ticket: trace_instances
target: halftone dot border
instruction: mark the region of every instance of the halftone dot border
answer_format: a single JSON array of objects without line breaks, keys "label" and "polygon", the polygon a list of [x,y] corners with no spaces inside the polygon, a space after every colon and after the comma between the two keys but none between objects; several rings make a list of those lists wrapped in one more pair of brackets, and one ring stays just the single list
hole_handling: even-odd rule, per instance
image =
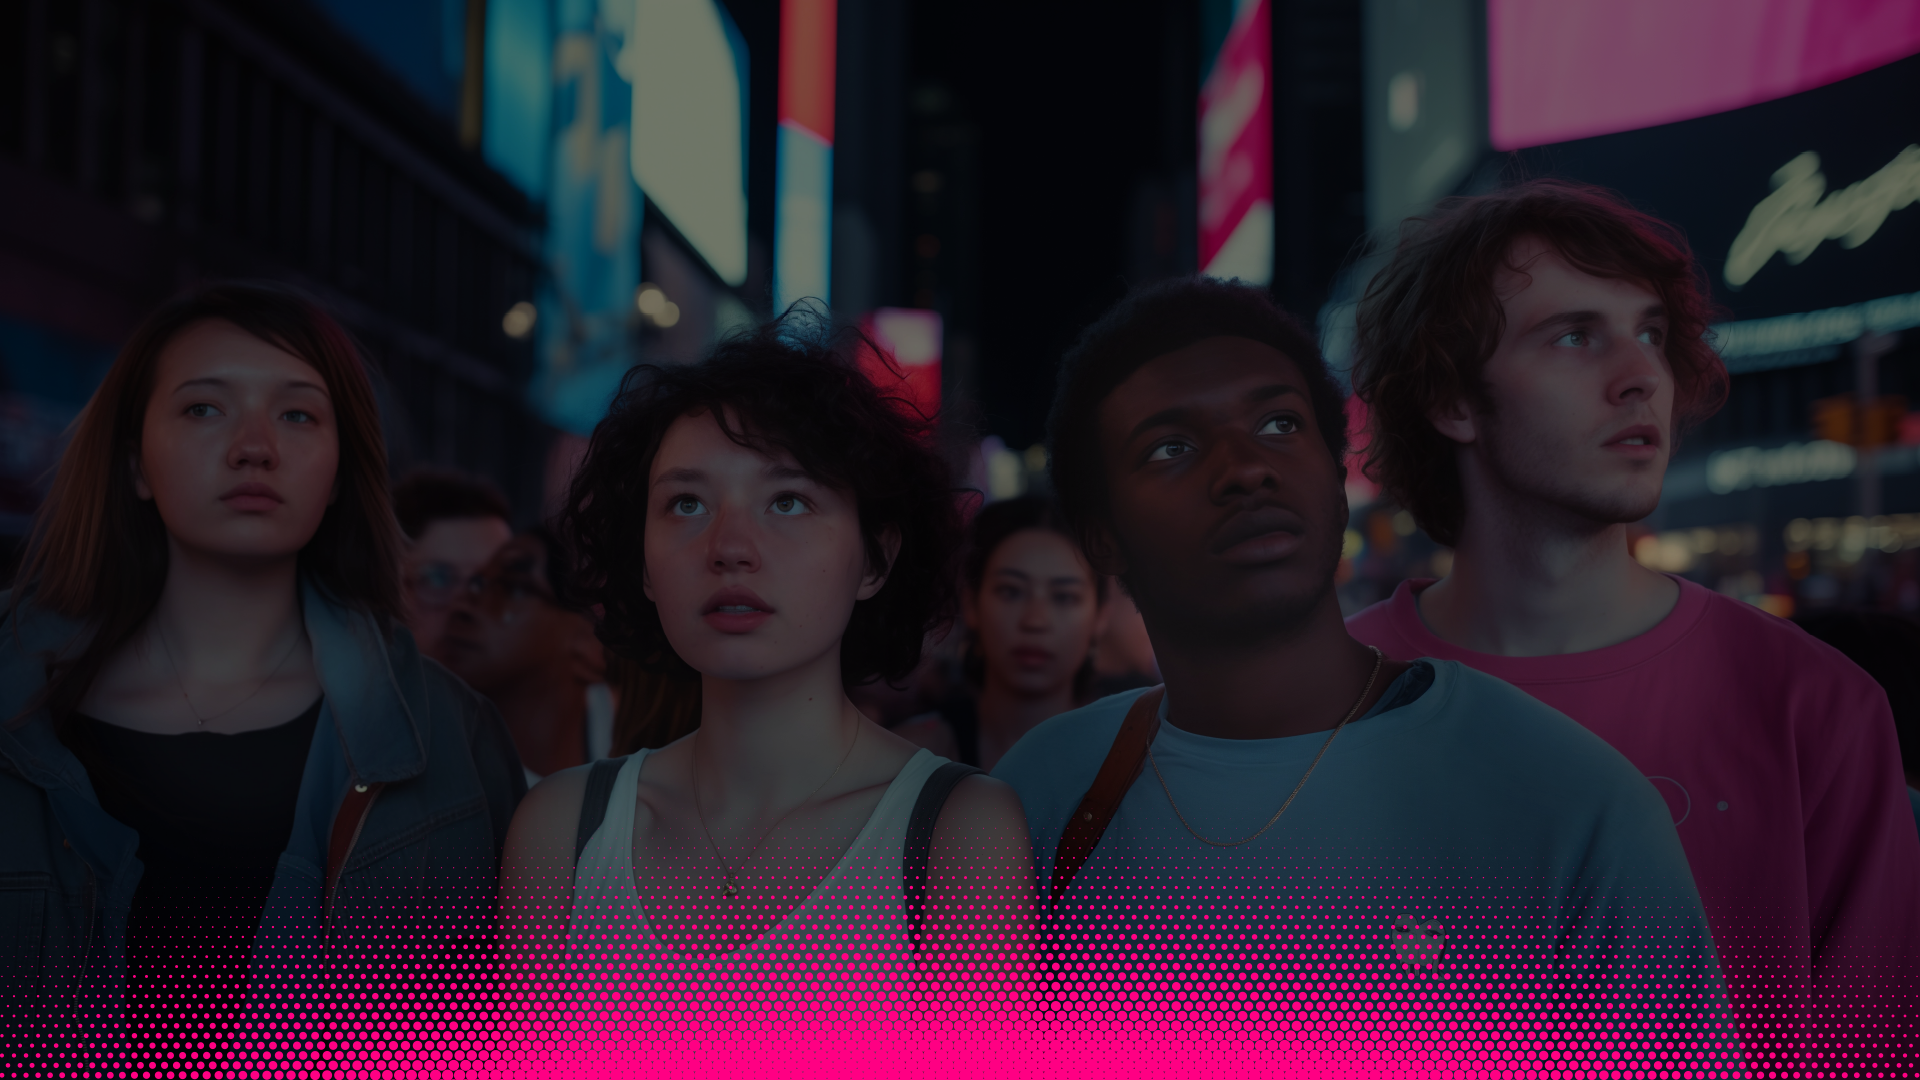
[{"label": "halftone dot border", "polygon": [[[1818,1031],[1801,1004],[1751,1007],[1770,1037],[1743,1047],[1720,1002],[1690,999],[1687,977],[1663,983],[1663,970],[1710,954],[1695,940],[1641,941],[1629,969],[1545,963],[1528,874],[1487,861],[1475,873],[1497,885],[1472,919],[1404,906],[1406,866],[1369,857],[1367,871],[1332,866],[1246,881],[1229,869],[1191,880],[1139,883],[1088,873],[1053,919],[1045,919],[1028,969],[966,971],[914,955],[879,879],[862,878],[853,909],[794,940],[767,940],[724,958],[637,949],[630,933],[596,933],[557,942],[538,978],[503,969],[486,941],[367,925],[382,941],[335,941],[391,958],[350,968],[339,959],[261,980],[228,1031],[209,1031],[206,1011],[185,1010],[165,1036],[108,1046],[58,1030],[25,1033],[0,1061],[9,1076],[132,1080],[397,1080],[414,1077],[866,1078],[1131,1077],[1498,1077],[1502,1080],[1799,1080],[1914,1076],[1912,1019],[1901,1032]],[[1576,933],[1558,939],[1577,958],[1607,957],[1606,942]],[[1414,890],[1432,898],[1449,882],[1430,877]],[[1642,907],[1664,909],[1673,898],[1641,898]]]}]

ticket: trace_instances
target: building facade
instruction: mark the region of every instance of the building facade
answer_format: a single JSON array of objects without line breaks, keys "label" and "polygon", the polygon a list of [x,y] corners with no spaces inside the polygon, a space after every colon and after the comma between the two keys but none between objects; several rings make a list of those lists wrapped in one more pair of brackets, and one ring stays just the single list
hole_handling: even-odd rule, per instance
[{"label": "building facade", "polygon": [[373,363],[393,467],[428,461],[486,474],[502,484],[523,516],[537,507],[548,428],[527,410],[522,391],[534,360],[532,341],[511,335],[505,313],[533,296],[539,271],[540,208],[461,143],[455,119],[425,100],[320,9],[302,3],[201,0],[5,0],[0,6],[0,378],[0,530],[17,544],[58,455],[64,428],[83,404],[121,341],[152,305],[199,281],[269,277],[304,288],[336,312],[361,341]]}]

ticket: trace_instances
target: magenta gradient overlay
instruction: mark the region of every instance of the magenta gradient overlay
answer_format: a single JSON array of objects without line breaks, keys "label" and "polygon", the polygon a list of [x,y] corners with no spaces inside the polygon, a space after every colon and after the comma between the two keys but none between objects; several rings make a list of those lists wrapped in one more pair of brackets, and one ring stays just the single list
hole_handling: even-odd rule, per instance
[{"label": "magenta gradient overlay", "polygon": [[[981,1080],[1001,1076],[1114,1080],[1156,1077],[1487,1077],[1526,1078],[1813,1076],[1798,1069],[1753,1071],[1719,1053],[1691,1054],[1668,1034],[1642,1029],[1629,1002],[1572,1001],[1566,995],[1518,993],[1520,978],[1407,966],[1375,956],[1343,970],[1256,973],[1252,958],[1227,948],[1210,958],[1214,971],[1140,973],[1127,957],[1093,964],[1041,987],[1031,980],[958,983],[937,974],[861,970],[858,962],[815,953],[824,974],[734,979],[696,969],[666,978],[472,994],[477,984],[462,981],[405,992],[381,980],[337,985],[278,1017],[292,1026],[256,1023],[223,1060],[187,1068],[90,1069],[87,1074],[129,1077],[320,1077],[359,1080],[435,1077],[540,1078],[683,1077],[782,1080],[805,1077]],[[1823,1069],[1818,1075],[1872,1075]]]},{"label": "magenta gradient overlay", "polygon": [[1507,1020],[1430,1017],[1420,1022],[1358,1019],[1332,1002],[1275,1004],[1268,1016],[1227,1019],[1218,1002],[1194,1001],[1162,1006],[1150,1020],[1088,1008],[1076,1013],[989,1018],[941,1015],[938,1010],[864,1009],[831,999],[771,1021],[684,1010],[667,1015],[583,1008],[463,1026],[455,1014],[441,1014],[450,1024],[436,1029],[433,1009],[409,1010],[421,1027],[348,1038],[263,1060],[234,1060],[224,1069],[197,1075],[377,1078],[459,1076],[507,1078],[713,1076],[792,1078],[798,1076],[953,1078],[1030,1075],[1116,1080],[1121,1077],[1664,1077],[1752,1076],[1741,1065],[1677,1062],[1658,1048],[1623,1039],[1598,1049],[1546,1048]]},{"label": "magenta gradient overlay", "polygon": [[1920,0],[1488,0],[1489,118],[1492,145],[1509,150],[1675,122],[1778,98],[1848,77],[1920,51]]}]

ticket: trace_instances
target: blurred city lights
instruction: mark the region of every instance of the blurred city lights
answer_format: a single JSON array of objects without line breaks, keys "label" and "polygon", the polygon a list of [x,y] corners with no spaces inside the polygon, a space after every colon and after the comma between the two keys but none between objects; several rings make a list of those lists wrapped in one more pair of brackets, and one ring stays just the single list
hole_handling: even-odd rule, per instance
[{"label": "blurred city lights", "polygon": [[681,314],[679,305],[667,297],[665,293],[658,285],[648,282],[641,285],[635,292],[635,306],[642,316],[660,328],[669,328],[678,323]]},{"label": "blurred city lights", "polygon": [[536,324],[538,312],[534,304],[527,301],[520,301],[511,306],[502,318],[502,329],[507,336],[516,340],[524,339],[530,334]]},{"label": "blurred city lights", "polygon": [[1003,445],[988,450],[986,457],[989,498],[996,501],[1020,496],[1026,492],[1026,472],[1021,454]]},{"label": "blurred city lights", "polygon": [[1847,477],[1853,473],[1859,457],[1853,448],[1840,443],[1822,440],[1809,443],[1792,443],[1773,449],[1747,447],[1715,452],[1707,460],[1707,486],[1714,494],[1725,494],[1754,487],[1768,487]]},{"label": "blurred city lights", "polygon": [[1388,84],[1387,97],[1389,127],[1396,132],[1405,132],[1411,130],[1419,120],[1420,75],[1416,72],[1404,71],[1393,77]]}]

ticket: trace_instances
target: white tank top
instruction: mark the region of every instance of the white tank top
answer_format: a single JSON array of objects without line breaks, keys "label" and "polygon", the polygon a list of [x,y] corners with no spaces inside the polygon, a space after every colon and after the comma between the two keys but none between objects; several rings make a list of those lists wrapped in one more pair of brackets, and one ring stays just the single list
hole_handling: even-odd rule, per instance
[{"label": "white tank top", "polygon": [[622,766],[610,793],[607,817],[589,840],[578,861],[568,939],[570,957],[589,981],[708,981],[728,969],[765,972],[767,964],[821,963],[851,979],[861,970],[877,974],[910,957],[912,950],[905,907],[903,857],[909,819],[924,783],[946,760],[922,748],[903,766],[842,858],[809,896],[757,940],[730,954],[684,952],[659,940],[651,931],[635,882],[632,854],[638,778],[650,751],[637,752]]}]

